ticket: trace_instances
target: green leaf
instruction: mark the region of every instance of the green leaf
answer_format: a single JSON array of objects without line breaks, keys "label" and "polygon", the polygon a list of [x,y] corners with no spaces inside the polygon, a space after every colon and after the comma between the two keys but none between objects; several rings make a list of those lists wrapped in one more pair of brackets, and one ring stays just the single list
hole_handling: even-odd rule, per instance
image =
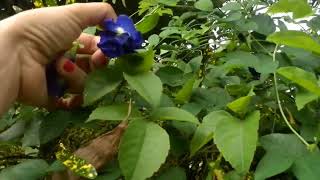
[{"label": "green leaf", "polygon": [[160,176],[156,177],[155,180],[187,180],[187,178],[186,174],[185,169],[184,169],[180,167],[170,167],[170,168],[161,173]]},{"label": "green leaf", "polygon": [[150,71],[154,62],[154,53],[153,49],[149,49],[147,50],[143,49],[141,50],[136,50],[139,52],[122,56],[116,60],[116,64],[120,66],[123,70],[124,71],[129,74],[136,74]]},{"label": "green leaf", "polygon": [[265,74],[273,73],[276,69],[278,65],[277,62],[273,62],[271,57],[259,54],[257,56],[252,54],[248,52],[240,51],[237,51],[226,54],[226,58],[227,62],[223,65],[227,70],[228,71],[235,68],[240,68],[240,67],[244,68],[253,67],[257,72]]},{"label": "green leaf", "polygon": [[157,0],[157,2],[168,6],[176,6],[179,0]]},{"label": "green leaf", "polygon": [[84,33],[92,35],[95,35],[96,34],[97,28],[96,26],[90,26],[92,27],[87,27],[87,28],[83,30],[83,34]]},{"label": "green leaf", "polygon": [[305,105],[313,101],[318,99],[319,97],[319,96],[315,94],[305,90],[301,88],[300,88],[296,95],[295,99],[296,105],[298,109],[299,110],[303,109]]},{"label": "green leaf", "polygon": [[159,37],[163,38],[163,39],[168,37],[169,36],[173,34],[179,34],[181,33],[179,29],[180,28],[174,27],[168,27],[158,35],[160,36]]},{"label": "green leaf", "polygon": [[201,106],[209,111],[217,110],[223,108],[225,108],[226,104],[231,101],[231,97],[230,96],[224,89],[216,88],[207,89],[201,88],[199,88],[195,90],[191,98],[191,101]]},{"label": "green leaf", "polygon": [[146,33],[150,31],[157,26],[159,19],[159,14],[157,13],[156,13],[149,15],[145,16],[142,20],[137,23],[136,26],[137,30],[141,32],[142,33]]},{"label": "green leaf", "polygon": [[252,20],[258,25],[258,27],[255,31],[259,33],[264,35],[268,35],[274,32],[275,32],[276,28],[276,24],[275,26],[273,19],[269,16],[265,14],[258,14],[260,15],[253,16]]},{"label": "green leaf", "polygon": [[296,177],[300,180],[318,180],[320,176],[320,168],[319,164],[320,160],[320,153],[318,152],[312,152],[314,153],[309,153],[304,155],[296,160],[293,166],[292,165],[292,170]]},{"label": "green leaf", "polygon": [[48,167],[48,163],[47,165],[46,161],[39,159],[34,159],[30,160],[26,160],[19,164],[5,169],[0,172],[0,179],[3,180],[13,180],[21,178],[25,180],[32,180],[39,179],[43,178],[46,174],[46,170]]},{"label": "green leaf", "polygon": [[226,16],[223,20],[227,22],[238,21],[242,18],[242,13],[238,11],[233,11],[229,13],[228,12],[228,16]]},{"label": "green leaf", "polygon": [[56,155],[57,160],[61,161],[64,165],[74,173],[79,176],[84,177],[90,179],[94,179],[96,178],[98,174],[94,166],[90,164],[85,160],[78,157],[72,153],[66,150],[62,144],[62,150],[57,152]]},{"label": "green leaf", "polygon": [[119,153],[118,158],[120,163],[120,167],[124,175],[127,180],[142,180],[146,179],[159,169],[162,163],[164,163],[168,154],[170,146],[169,137],[165,130],[158,125],[152,122],[143,120],[133,120],[129,125],[121,140]]},{"label": "green leaf", "polygon": [[105,68],[97,70],[96,70],[90,74],[87,78],[84,91],[84,106],[86,106],[90,105],[98,100],[115,89],[121,82],[122,80],[122,76],[120,72],[116,69],[110,68]]},{"label": "green leaf", "polygon": [[277,70],[277,73],[286,78],[297,84],[302,87],[311,92],[319,96],[320,96],[320,87],[317,82],[317,79],[313,73],[312,73],[296,67],[282,67]]},{"label": "green leaf", "polygon": [[26,130],[22,139],[22,145],[23,147],[32,146],[36,146],[40,145],[40,141],[39,132],[41,121],[36,117],[34,117],[29,123],[26,128]]},{"label": "green leaf", "polygon": [[[99,107],[94,110],[89,117],[89,119],[85,122],[89,122],[95,120],[117,121],[121,121],[125,119],[126,118],[128,114],[128,110],[129,106],[128,104],[120,104],[118,105],[111,105]],[[128,119],[135,119],[142,116],[138,112],[134,107],[133,109],[132,107],[130,117],[129,115]]]},{"label": "green leaf", "polygon": [[193,89],[193,87],[196,81],[196,76],[192,76],[183,86],[178,92],[175,98],[175,100],[181,103],[185,103],[189,101],[191,97]]},{"label": "green leaf", "polygon": [[148,39],[149,45],[149,46],[153,47],[159,44],[160,40],[159,36],[156,34],[151,35]]},{"label": "green leaf", "polygon": [[103,169],[103,174],[100,174],[99,172],[99,176],[94,180],[119,180],[119,179],[122,175],[121,170],[119,166],[119,162],[115,159],[116,160],[112,160],[112,161],[107,163],[107,164]]},{"label": "green leaf", "polygon": [[184,104],[181,108],[191,113],[196,116],[202,109],[201,105],[194,103],[186,103],[188,104]]},{"label": "green leaf", "polygon": [[202,147],[210,141],[213,137],[213,132],[215,131],[218,122],[223,122],[228,121],[233,118],[228,112],[220,110],[221,111],[214,111],[210,113],[204,117],[202,122],[198,127],[191,141],[190,146],[190,156],[192,156]]},{"label": "green leaf", "polygon": [[24,134],[26,125],[27,124],[26,121],[21,120],[19,121],[18,121],[9,128],[4,131],[0,133],[0,142],[3,141],[9,141],[22,136]]},{"label": "green leaf", "polygon": [[243,96],[245,97],[241,97],[227,104],[227,107],[234,112],[240,114],[244,114],[246,113],[248,109],[247,108],[249,105],[251,101],[252,97],[253,96]]},{"label": "green leaf", "polygon": [[66,166],[64,166],[64,165],[61,161],[57,160],[55,160],[48,168],[46,171],[50,173],[53,172],[57,172],[66,170]]},{"label": "green leaf", "polygon": [[124,77],[127,81],[130,86],[135,90],[149,103],[154,107],[155,107],[159,106],[162,94],[162,84],[160,78],[151,72],[147,72],[141,74],[131,75],[124,73]]},{"label": "green leaf", "polygon": [[306,49],[304,50],[310,51],[317,52],[315,53],[320,53],[320,44],[315,41],[311,36],[305,33],[300,31],[295,31],[292,30],[288,31],[284,31],[276,32],[272,34],[267,37],[267,41],[273,42],[277,44],[280,44],[292,47]]},{"label": "green leaf", "polygon": [[44,7],[43,1],[41,0],[34,0],[33,3],[36,8],[39,8]]},{"label": "green leaf", "polygon": [[170,66],[164,66],[166,67],[159,68],[159,69],[156,73],[157,77],[158,75],[162,82],[162,83],[173,87],[183,85],[185,81],[184,80],[184,76],[183,78],[184,73],[182,70],[176,67]]},{"label": "green leaf", "polygon": [[303,156],[307,153],[307,149],[295,135],[291,134],[278,134],[276,133],[274,134],[267,135],[260,138],[260,142],[263,147],[266,151],[266,153],[259,163],[256,169],[255,176],[255,180],[262,180],[273,176],[281,173],[285,171],[290,168],[297,157]]},{"label": "green leaf", "polygon": [[199,122],[197,118],[192,114],[189,112],[182,109],[176,108],[178,107],[162,107],[157,109],[153,112],[152,117],[155,120],[167,120],[182,121],[191,122],[197,124],[199,124]]},{"label": "green leaf", "polygon": [[57,137],[62,133],[69,123],[70,114],[64,111],[58,111],[50,113],[48,116],[46,116],[44,121],[41,123],[39,132],[40,136],[40,143],[43,144],[48,142],[53,139]]},{"label": "green leaf", "polygon": [[311,15],[313,14],[311,6],[310,7],[307,1],[308,0],[280,0],[276,3],[275,3],[269,7],[268,12],[273,14],[278,13],[283,13],[292,12],[293,14],[293,18],[300,18]]},{"label": "green leaf", "polygon": [[213,128],[209,126],[205,123],[201,123],[197,128],[190,143],[190,156],[192,156],[200,149],[211,140],[212,140],[213,136]]},{"label": "green leaf", "polygon": [[313,18],[309,21],[308,21],[307,25],[312,29],[315,31],[316,31],[320,30],[320,16],[319,15]]},{"label": "green leaf", "polygon": [[56,0],[45,0],[45,1],[48,7],[49,6],[57,6],[58,5]]},{"label": "green leaf", "polygon": [[12,107],[13,108],[11,108],[5,113],[0,117],[0,132],[4,131],[6,129],[14,123],[16,122],[16,118],[14,118],[15,113],[16,109]]},{"label": "green leaf", "polygon": [[221,10],[226,11],[237,11],[242,9],[242,7],[240,3],[236,2],[228,2],[224,5],[223,6],[222,8],[221,6]]},{"label": "green leaf", "polygon": [[198,0],[195,4],[194,2],[194,7],[200,10],[205,11],[213,11],[213,4],[211,0]]},{"label": "green leaf", "polygon": [[246,178],[244,176],[239,174],[235,171],[233,170],[234,171],[229,171],[229,172],[225,174],[223,178],[225,179],[223,180],[243,180]]},{"label": "green leaf", "polygon": [[214,140],[219,150],[222,154],[225,159],[230,162],[230,163],[235,169],[239,173],[245,173],[249,170],[256,148],[258,137],[258,132],[260,115],[259,111],[254,111],[247,116],[244,120],[240,120],[230,115],[229,116],[217,117],[226,120],[222,121],[218,121],[214,133]]},{"label": "green leaf", "polygon": [[202,61],[203,57],[204,56],[201,55],[197,56],[191,59],[188,63],[188,66],[189,64],[193,72],[197,72],[199,71],[202,64]]}]

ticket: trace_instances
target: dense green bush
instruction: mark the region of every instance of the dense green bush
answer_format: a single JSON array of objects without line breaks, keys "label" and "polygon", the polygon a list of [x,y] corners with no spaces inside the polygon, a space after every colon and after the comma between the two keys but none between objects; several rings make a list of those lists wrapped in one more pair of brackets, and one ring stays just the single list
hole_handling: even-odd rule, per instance
[{"label": "dense green bush", "polygon": [[[320,21],[318,1],[294,0],[241,0],[233,1],[189,0],[146,0],[125,2],[118,0],[115,5],[117,12],[132,14],[138,28],[147,40],[144,50],[112,60],[109,66],[91,73],[88,77],[84,94],[84,107],[75,110],[48,112],[42,109],[34,108],[17,104],[0,120],[0,169],[0,179],[11,179],[15,177],[25,179],[37,179],[65,169],[64,164],[77,174],[89,178],[95,178],[95,169],[91,166],[83,171],[87,163],[71,153],[91,140],[113,128],[122,121],[129,121],[129,125],[121,139],[117,158],[100,171],[97,179],[117,179],[140,180],[149,178],[174,180],[195,179],[284,179],[317,180],[320,176],[320,155],[318,147],[318,138],[320,138],[320,79],[320,48],[319,39]],[[35,2],[35,6],[65,5],[66,1],[45,0],[41,5],[40,0]],[[16,4],[22,9],[27,9],[33,6],[18,4],[24,2],[18,0],[9,5]],[[97,28],[91,27],[85,32],[98,34]],[[13,15],[12,10],[8,10],[7,15]]]}]

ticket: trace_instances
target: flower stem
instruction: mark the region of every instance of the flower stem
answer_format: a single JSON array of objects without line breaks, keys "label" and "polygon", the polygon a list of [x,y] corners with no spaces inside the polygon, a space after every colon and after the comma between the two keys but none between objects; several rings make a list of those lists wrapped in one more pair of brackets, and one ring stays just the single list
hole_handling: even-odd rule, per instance
[{"label": "flower stem", "polygon": [[[286,117],[282,107],[279,95],[278,88],[276,72],[273,73],[274,77],[274,84],[276,96],[278,106],[282,117],[287,125],[290,129],[302,142],[304,144],[309,148],[310,144],[293,128]],[[276,61],[275,58],[278,47],[278,43],[275,48],[272,56],[273,60],[274,63]]]}]

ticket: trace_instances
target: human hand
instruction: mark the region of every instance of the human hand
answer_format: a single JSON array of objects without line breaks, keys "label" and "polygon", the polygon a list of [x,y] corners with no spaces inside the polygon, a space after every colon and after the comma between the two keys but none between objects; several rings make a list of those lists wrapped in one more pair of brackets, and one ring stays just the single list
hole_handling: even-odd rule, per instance
[{"label": "human hand", "polygon": [[[4,20],[0,22],[0,38],[1,36],[0,48],[2,52],[0,59],[0,82],[2,82],[0,89],[0,113],[4,112],[16,99],[24,103],[44,107],[52,106],[52,102],[48,95],[45,71],[47,65],[51,62],[55,62],[55,66],[58,73],[68,84],[70,93],[81,93],[83,89],[86,73],[93,69],[106,64],[107,60],[101,51],[97,48],[98,38],[91,35],[81,34],[82,30],[89,26],[100,24],[106,18],[116,18],[116,14],[110,5],[106,3],[85,3],[83,4],[76,4],[60,7],[52,7],[26,11]],[[72,43],[77,40],[85,46],[79,49],[77,53],[87,55],[77,56],[75,63],[64,57],[62,57],[63,53],[72,47]]]}]

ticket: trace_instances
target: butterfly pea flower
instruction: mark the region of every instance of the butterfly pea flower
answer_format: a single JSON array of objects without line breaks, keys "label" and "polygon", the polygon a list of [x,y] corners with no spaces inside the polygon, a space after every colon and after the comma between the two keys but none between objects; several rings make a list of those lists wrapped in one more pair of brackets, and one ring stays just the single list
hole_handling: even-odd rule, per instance
[{"label": "butterfly pea flower", "polygon": [[111,19],[107,19],[103,22],[103,26],[104,30],[100,35],[101,38],[99,44],[98,42],[98,46],[107,57],[112,58],[119,57],[126,54],[134,53],[136,49],[140,49],[142,47],[143,39],[141,33],[137,31],[132,20],[128,16],[124,15],[120,15],[120,17],[119,15],[116,21],[115,21]]}]

